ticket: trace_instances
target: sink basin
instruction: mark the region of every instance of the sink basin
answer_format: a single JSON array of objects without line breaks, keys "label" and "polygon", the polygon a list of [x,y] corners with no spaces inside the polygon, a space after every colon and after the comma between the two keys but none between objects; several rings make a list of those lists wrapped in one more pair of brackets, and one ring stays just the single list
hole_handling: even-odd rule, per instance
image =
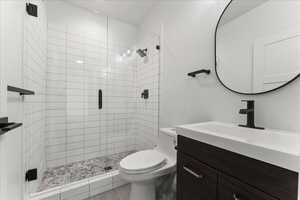
[{"label": "sink basin", "polygon": [[209,144],[241,154],[276,165],[297,171],[300,169],[300,134],[291,133],[291,132],[280,131],[268,129],[262,130],[240,127],[236,125],[232,124],[217,122],[204,122],[206,123],[191,124],[179,126],[176,129],[177,134]]},{"label": "sink basin", "polygon": [[191,130],[200,131],[205,134],[205,133],[237,141],[259,146],[266,148],[283,152],[296,155],[300,155],[300,136],[295,134],[279,132],[280,131],[273,131],[266,129],[267,130],[262,130],[247,128],[240,127],[236,125],[228,124],[217,122],[210,122],[206,123],[187,126],[187,128],[190,128]]}]

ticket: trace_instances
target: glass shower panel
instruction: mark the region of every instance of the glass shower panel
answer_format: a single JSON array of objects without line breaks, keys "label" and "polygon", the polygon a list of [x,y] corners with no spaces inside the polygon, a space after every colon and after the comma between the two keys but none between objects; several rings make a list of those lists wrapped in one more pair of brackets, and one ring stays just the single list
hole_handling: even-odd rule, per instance
[{"label": "glass shower panel", "polygon": [[93,37],[85,33],[71,31],[66,28],[58,31],[57,27],[48,26],[48,59],[47,96],[47,131],[46,140],[50,142],[46,147],[47,167],[53,167],[102,155],[103,151],[101,144],[101,115],[103,110],[98,110],[98,89],[105,89],[105,77],[103,71],[106,66],[106,42],[100,37]]},{"label": "glass shower panel", "polygon": [[109,69],[107,75],[107,94],[106,103],[108,108],[107,112],[107,132],[108,152],[111,154],[118,153],[135,149],[135,134],[133,125],[134,121],[134,116],[135,108],[134,104],[136,100],[135,91],[135,83],[136,63],[134,58],[129,55],[122,55],[127,51],[133,47],[123,45],[121,43],[109,44]]},{"label": "glass shower panel", "polygon": [[[150,63],[142,62],[140,57],[136,53],[137,27],[117,20],[110,19],[106,16],[96,15],[72,6],[62,2],[48,2],[48,16],[41,30],[48,31],[44,35],[47,39],[43,40],[47,46],[47,52],[43,52],[45,67],[44,76],[46,84],[41,93],[46,100],[41,99],[41,113],[45,112],[45,119],[41,119],[41,125],[45,121],[45,127],[34,130],[41,135],[40,140],[45,140],[45,145],[37,141],[45,151],[45,157],[42,149],[34,153],[43,155],[46,161],[42,166],[34,162],[42,159],[26,157],[28,163],[34,163],[30,168],[38,168],[40,180],[31,183],[32,187],[31,192],[37,192],[63,187],[80,180],[104,174],[109,176],[114,174],[109,172],[117,172],[119,161],[132,152],[140,149],[136,144],[143,148],[148,140],[145,136],[158,134],[158,93],[156,80],[158,81],[157,66],[152,67],[154,62],[152,56],[156,51],[152,43],[142,43],[141,48],[149,48],[149,55],[147,59]],[[149,89],[151,95],[148,100],[141,99],[140,93],[143,89]],[[98,104],[99,98],[98,93],[100,89],[102,93],[102,110]],[[38,42],[37,38],[40,32],[36,31],[37,36],[33,36],[29,41]],[[34,71],[27,71],[33,77],[41,77]],[[33,151],[31,141],[27,141],[28,151]],[[37,24],[32,24],[28,30],[35,30]],[[28,108],[30,113],[40,108],[36,105],[33,110]],[[141,136],[143,143],[136,139],[137,134]],[[28,70],[32,63],[31,63],[23,69]],[[27,117],[24,121],[32,119],[36,117]],[[64,9],[70,9],[70,12],[64,12]],[[28,76],[28,81],[31,81],[31,76]],[[112,170],[106,170],[110,165]],[[39,62],[37,66],[42,66]]]},{"label": "glass shower panel", "polygon": [[67,138],[66,129],[67,125],[66,122],[67,104],[66,106],[67,98],[67,92],[66,94],[67,86],[67,73],[66,60],[67,54],[66,41],[67,35],[65,29],[54,26],[48,25],[48,33],[47,56],[47,65],[46,88],[46,122],[45,141],[46,163],[46,167],[52,167],[66,164],[66,155],[67,151],[66,148]]},{"label": "glass shower panel", "polygon": [[[147,36],[141,39],[138,43],[138,49],[147,49],[147,57],[137,57],[136,94],[137,98],[137,102],[136,104],[137,108],[136,115],[137,147],[139,149],[145,149],[153,147],[155,145],[154,141],[159,132],[159,99],[160,89],[159,85],[160,79],[160,36],[156,34],[148,34]],[[141,98],[141,93],[145,90],[149,90],[149,98],[147,99]]]},{"label": "glass shower panel", "polygon": [[86,159],[88,159],[105,155],[105,148],[103,148],[104,142],[102,136],[104,131],[101,127],[102,115],[105,110],[104,108],[100,109],[98,104],[99,98],[98,94],[100,89],[103,94],[106,89],[106,78],[103,72],[106,66],[107,61],[106,60],[107,55],[106,50],[105,42],[98,39],[87,38],[85,46],[85,87],[85,114],[84,112],[85,120],[85,136],[84,140],[85,150],[84,154]]},{"label": "glass shower panel", "polygon": [[[47,88],[47,118],[46,123],[47,130],[46,141],[49,141],[46,146],[46,151],[47,167],[53,167],[96,157],[109,155],[126,151],[130,151],[135,149],[135,132],[136,92],[136,58],[134,53],[121,55],[129,50],[134,51],[133,45],[132,41],[128,41],[116,40],[116,37],[110,36],[121,34],[115,30],[106,30],[109,40],[114,37],[114,42],[107,42],[103,35],[95,32],[88,32],[78,29],[73,29],[69,27],[58,27],[55,25],[49,25],[48,30],[48,65]],[[102,109],[100,109],[98,104],[99,98],[98,93],[100,89],[102,92]],[[110,27],[110,24],[106,24],[105,27]]]},{"label": "glass shower panel", "polygon": [[66,46],[67,52],[67,56],[66,69],[67,67],[66,76],[67,87],[66,90],[66,112],[66,133],[67,137],[66,146],[66,162],[70,163],[82,160],[84,159],[84,154],[85,122],[84,124],[85,116],[85,86],[84,88],[85,80],[85,41],[84,37],[76,33],[72,33],[68,31],[67,34]]},{"label": "glass shower panel", "polygon": [[[100,24],[95,24],[84,28],[65,25],[48,24],[46,94],[46,124],[45,141],[46,165],[44,169],[37,167],[41,172],[42,181],[39,185],[37,191],[42,191],[59,186],[68,187],[68,184],[95,176],[104,174],[118,169],[118,162],[127,155],[137,150],[154,147],[154,137],[158,134],[159,124],[159,98],[160,52],[156,47],[159,43],[159,36],[151,35],[143,40],[136,46],[136,27],[113,20],[102,20]],[[147,57],[141,58],[136,52],[137,48],[147,49]],[[140,95],[144,89],[149,89],[149,99],[142,99]],[[102,93],[102,110],[98,104],[99,98],[98,93],[100,89]],[[106,168],[111,166],[111,170]]]}]

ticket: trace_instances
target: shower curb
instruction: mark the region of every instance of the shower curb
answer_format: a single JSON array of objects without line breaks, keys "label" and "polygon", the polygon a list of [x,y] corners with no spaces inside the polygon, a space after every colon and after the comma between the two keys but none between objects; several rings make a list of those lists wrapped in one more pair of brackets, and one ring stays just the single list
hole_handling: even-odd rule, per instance
[{"label": "shower curb", "polygon": [[29,200],[74,200],[75,197],[78,200],[83,200],[90,197],[95,196],[129,183],[120,178],[119,170],[115,170],[102,175],[97,176],[90,178],[85,179],[80,181],[71,183],[61,186],[56,187],[40,192],[31,194]]}]

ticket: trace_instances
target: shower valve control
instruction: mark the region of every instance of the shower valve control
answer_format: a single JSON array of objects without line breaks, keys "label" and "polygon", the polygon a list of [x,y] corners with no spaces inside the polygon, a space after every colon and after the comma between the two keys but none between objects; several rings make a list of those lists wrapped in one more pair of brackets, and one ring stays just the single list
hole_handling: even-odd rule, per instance
[{"label": "shower valve control", "polygon": [[149,97],[149,91],[150,90],[146,89],[142,92],[141,97],[141,98],[146,99],[150,98]]}]

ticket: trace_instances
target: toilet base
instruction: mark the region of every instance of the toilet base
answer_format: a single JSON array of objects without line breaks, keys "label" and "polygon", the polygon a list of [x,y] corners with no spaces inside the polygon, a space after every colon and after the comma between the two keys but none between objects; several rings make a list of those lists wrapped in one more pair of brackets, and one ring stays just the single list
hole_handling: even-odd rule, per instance
[{"label": "toilet base", "polygon": [[154,179],[152,180],[145,181],[139,182],[133,182],[131,186],[130,200],[155,200],[155,183]]}]

